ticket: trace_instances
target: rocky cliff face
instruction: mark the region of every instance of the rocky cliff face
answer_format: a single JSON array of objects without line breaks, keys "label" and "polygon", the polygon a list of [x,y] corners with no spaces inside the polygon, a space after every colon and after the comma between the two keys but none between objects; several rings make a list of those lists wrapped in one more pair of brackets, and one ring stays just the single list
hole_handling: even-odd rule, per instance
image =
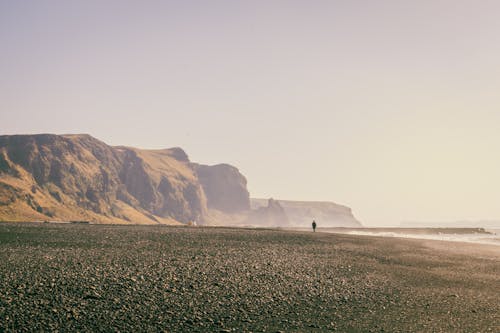
[{"label": "rocky cliff face", "polygon": [[208,208],[230,213],[235,213],[250,210],[250,200],[249,193],[247,189],[247,180],[235,167],[225,164],[220,164],[214,166],[196,165],[196,170],[198,177],[207,197]]},{"label": "rocky cliff face", "polygon": [[272,199],[267,200],[267,206],[261,206],[255,209],[250,212],[247,219],[242,224],[250,226],[269,227],[290,227],[289,219],[284,209],[279,202],[271,198]]},{"label": "rocky cliff face", "polygon": [[[296,227],[310,227],[312,220],[315,220],[320,228],[325,227],[362,227],[361,223],[354,217],[350,208],[348,207],[331,202],[290,201],[284,200],[279,200],[279,203],[283,208],[289,220],[289,226]],[[268,200],[251,198],[251,203],[252,209],[259,209],[266,206]]]},{"label": "rocky cliff face", "polygon": [[209,166],[192,163],[182,149],[145,150],[128,147],[112,147],[88,135],[60,135],[42,134],[29,135],[0,136],[0,220],[21,221],[41,221],[45,220],[68,221],[74,220],[107,223],[187,223],[191,221],[220,225],[291,226],[309,226],[312,219],[316,219],[320,227],[337,226],[358,227],[362,225],[353,217],[350,208],[331,203],[303,202],[254,199],[250,202],[246,179],[236,168],[226,164]]},{"label": "rocky cliff face", "polygon": [[[212,204],[222,211],[227,208],[217,196],[230,196],[237,183],[243,186],[244,177],[228,165],[221,168],[196,165],[190,162],[185,152],[178,148],[159,150],[144,150],[126,147],[112,147],[88,135],[32,135],[0,136],[0,220],[81,220],[111,223],[173,223],[194,221],[203,222],[207,214],[207,191]],[[242,203],[235,199],[230,204],[230,208],[239,209],[249,204],[240,187],[236,198],[242,198]],[[221,178],[226,181],[222,185],[217,182]],[[199,169],[203,179],[201,183],[198,174]]]}]

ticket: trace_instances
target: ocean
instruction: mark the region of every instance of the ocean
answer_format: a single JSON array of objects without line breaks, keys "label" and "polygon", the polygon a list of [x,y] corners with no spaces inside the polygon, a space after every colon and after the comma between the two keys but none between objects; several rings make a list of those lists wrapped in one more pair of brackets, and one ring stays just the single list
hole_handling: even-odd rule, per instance
[{"label": "ocean", "polygon": [[496,245],[500,246],[500,227],[496,227],[494,228],[462,228],[458,229],[454,228],[376,228],[359,228],[355,229],[345,228],[331,228],[319,229],[318,231],[323,232],[340,233],[345,234],[370,236],[387,237],[410,238],[458,242],[462,242],[484,244]]}]

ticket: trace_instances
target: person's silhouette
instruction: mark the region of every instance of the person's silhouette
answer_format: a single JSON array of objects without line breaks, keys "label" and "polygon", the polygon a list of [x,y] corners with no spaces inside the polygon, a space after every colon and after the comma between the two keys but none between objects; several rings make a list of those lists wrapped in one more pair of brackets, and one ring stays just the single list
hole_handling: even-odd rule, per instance
[{"label": "person's silhouette", "polygon": [[315,221],[313,220],[312,224],[313,232],[315,232],[316,228],[317,225]]}]

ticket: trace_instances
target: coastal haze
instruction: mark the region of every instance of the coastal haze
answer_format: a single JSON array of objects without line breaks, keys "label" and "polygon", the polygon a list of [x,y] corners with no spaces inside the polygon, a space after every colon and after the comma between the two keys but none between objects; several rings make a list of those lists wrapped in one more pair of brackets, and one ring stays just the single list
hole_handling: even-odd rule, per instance
[{"label": "coastal haze", "polygon": [[235,166],[249,179],[248,188],[253,197],[306,201],[333,201],[350,207],[365,226],[398,226],[401,221],[457,221],[500,220],[500,158],[494,153],[500,149],[499,74],[499,3],[495,1],[421,1],[415,2],[373,1],[213,1],[209,3],[190,1],[172,1],[140,3],[124,1],[0,1],[0,73],[0,119],[3,134],[46,133],[87,133],[107,143],[147,149],[182,147],[194,161],[209,165],[225,162]]},{"label": "coastal haze", "polygon": [[500,2],[491,0],[271,1],[126,1],[0,0],[0,295],[0,332],[65,331],[273,332],[497,332],[500,326],[500,78]]},{"label": "coastal haze", "polygon": [[60,222],[75,221],[89,223],[192,225],[222,226],[295,227],[308,226],[312,216],[320,218],[324,227],[357,227],[362,225],[354,217],[350,208],[330,202],[293,202],[287,201],[250,199],[246,177],[235,167],[227,164],[203,165],[190,161],[188,155],[180,148],[148,150],[122,146],[112,147],[89,135],[65,135],[39,134],[35,135],[12,135],[0,136],[0,221],[31,221]]}]

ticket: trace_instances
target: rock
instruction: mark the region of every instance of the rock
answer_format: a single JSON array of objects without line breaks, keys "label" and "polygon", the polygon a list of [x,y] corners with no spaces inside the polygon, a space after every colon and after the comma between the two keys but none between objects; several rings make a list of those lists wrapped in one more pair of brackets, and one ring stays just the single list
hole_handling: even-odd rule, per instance
[{"label": "rock", "polygon": [[227,164],[219,164],[214,166],[196,165],[195,169],[199,179],[207,198],[208,208],[216,209],[223,212],[230,213],[235,213],[250,210],[250,201],[246,178],[241,174],[237,168]]},{"label": "rock", "polygon": [[[289,220],[290,226],[297,227],[310,227],[312,220],[317,220],[319,228],[328,227],[362,227],[361,223],[353,216],[352,210],[348,207],[331,202],[298,201],[278,200],[280,205],[284,210]],[[251,198],[251,206],[254,210],[266,206],[268,200],[262,199]]]},{"label": "rock", "polygon": [[236,211],[249,209],[249,197],[244,176],[235,168],[229,165],[204,166],[191,163],[186,153],[180,148],[157,150],[146,150],[127,147],[112,147],[88,135],[62,135],[43,134],[39,135],[0,135],[0,219],[33,221],[46,220],[58,220],[86,222],[155,223],[196,222],[203,223],[207,214],[207,195],[210,205],[222,211]]},{"label": "rock", "polygon": [[268,201],[267,207],[261,207],[251,212],[248,217],[244,223],[245,225],[259,226],[282,227],[289,226],[289,221],[287,215],[282,207],[279,202],[271,198]]}]

